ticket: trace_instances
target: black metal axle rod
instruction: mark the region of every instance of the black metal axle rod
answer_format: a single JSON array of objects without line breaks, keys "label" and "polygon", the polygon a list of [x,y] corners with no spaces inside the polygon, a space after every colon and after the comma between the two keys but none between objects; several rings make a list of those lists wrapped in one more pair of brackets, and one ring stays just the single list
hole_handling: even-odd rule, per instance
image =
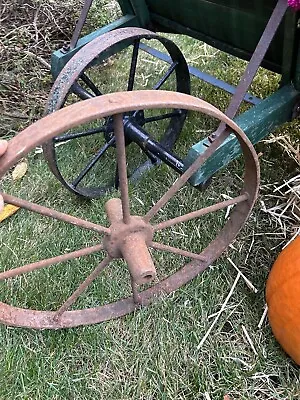
[{"label": "black metal axle rod", "polygon": [[141,126],[137,124],[133,118],[129,118],[124,120],[124,131],[126,139],[131,142],[135,142],[146,154],[151,154],[157,159],[164,162],[172,168],[177,172],[181,174],[184,172],[184,166],[183,161],[169,151],[158,142],[151,138],[145,130]]}]

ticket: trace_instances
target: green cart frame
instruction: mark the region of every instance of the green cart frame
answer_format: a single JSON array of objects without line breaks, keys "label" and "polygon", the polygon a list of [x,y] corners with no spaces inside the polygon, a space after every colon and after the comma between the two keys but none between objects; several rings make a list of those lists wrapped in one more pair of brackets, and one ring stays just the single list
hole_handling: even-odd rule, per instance
[{"label": "green cart frame", "polygon": [[[184,2],[167,0],[118,0],[123,16],[116,21],[93,32],[86,36],[79,38],[91,4],[93,0],[86,0],[72,38],[70,44],[52,54],[52,74],[55,79],[65,65],[83,46],[107,32],[124,27],[141,27],[157,32],[168,32],[186,35],[205,42],[221,50],[248,61],[248,66],[237,88],[233,88],[218,80],[190,67],[190,72],[198,77],[233,93],[232,100],[226,114],[241,127],[254,145],[277,127],[298,115],[300,65],[299,50],[298,13],[288,8],[286,0],[256,0],[249,2],[238,0],[188,0]],[[240,150],[236,140],[232,134],[215,154],[189,181],[194,185],[203,184],[218,170],[227,164],[239,154]],[[261,101],[246,93],[260,65],[282,75],[280,88],[266,99]],[[192,146],[184,161],[185,169],[206,149],[213,139],[209,137]],[[255,105],[250,110],[236,117],[238,109],[244,98]],[[157,57],[164,58],[164,54],[157,52]]]}]

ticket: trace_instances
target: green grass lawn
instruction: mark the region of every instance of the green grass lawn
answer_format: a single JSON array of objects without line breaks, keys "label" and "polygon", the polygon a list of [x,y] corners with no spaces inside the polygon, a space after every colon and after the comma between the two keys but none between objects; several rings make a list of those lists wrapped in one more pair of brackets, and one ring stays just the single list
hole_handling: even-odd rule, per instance
[{"label": "green grass lawn", "polygon": [[[0,399],[186,399],[221,399],[228,393],[231,399],[298,399],[300,395],[299,370],[284,353],[274,339],[267,320],[260,329],[258,325],[264,309],[264,291],[267,275],[278,252],[282,236],[276,236],[277,226],[261,211],[259,200],[248,222],[228,251],[200,276],[176,292],[123,318],[97,325],[54,331],[38,331],[0,326]],[[21,210],[17,214],[0,224],[1,251],[0,264],[1,271],[44,258],[53,256],[98,243],[101,239],[94,233]],[[76,288],[105,255],[100,253],[47,268],[0,284],[0,300],[16,306],[44,310],[55,310]],[[28,156],[29,170],[21,181],[13,182],[9,172],[2,182],[3,189],[18,196],[107,226],[108,222],[103,209],[105,202],[112,197],[119,196],[118,191],[111,191],[100,199],[89,201],[78,199],[64,188],[49,171],[42,156],[33,152]],[[243,160],[239,159],[213,177],[212,184],[203,192],[187,186],[157,215],[157,220],[164,220],[224,200],[224,196],[236,197],[242,184]],[[243,72],[244,63],[191,39],[172,36],[190,63],[235,85]],[[211,215],[166,230],[155,239],[198,253],[213,239],[225,221],[226,209]],[[130,295],[129,275],[124,262],[113,262],[74,305],[74,309],[93,307]],[[130,185],[131,209],[136,214],[144,214],[177,178],[176,173],[163,164],[145,174],[141,180]],[[61,167],[68,179],[72,179],[99,145],[99,137],[92,136],[83,141],[71,141],[57,148]],[[262,185],[279,182],[295,173],[295,167],[276,146],[259,145]],[[105,65],[95,68],[94,76],[105,93],[121,90],[126,84],[130,62],[130,51],[125,51]],[[213,120],[191,112],[174,151],[183,158],[192,144],[207,136],[218,124]],[[136,84],[138,88],[150,88],[157,80],[157,75],[167,69],[164,64],[142,53],[139,60],[139,72]],[[230,99],[229,95],[192,78],[192,94],[210,102],[224,111]],[[233,286],[237,273],[226,258],[231,258],[259,291],[256,295],[240,279],[224,311],[203,345],[199,345]],[[250,90],[262,99],[277,88],[279,77],[261,69]],[[164,253],[153,253],[159,278],[174,272],[189,260]],[[111,181],[114,169],[113,148],[94,170],[84,183],[94,185],[101,178],[105,184]],[[128,162],[133,167],[141,162],[144,155],[130,144],[127,148]],[[161,124],[152,124],[151,131],[158,139],[165,126]],[[284,126],[285,131],[297,132],[298,122]],[[244,326],[254,344],[254,350],[246,339]],[[165,88],[174,89],[174,81],[170,80]]]}]

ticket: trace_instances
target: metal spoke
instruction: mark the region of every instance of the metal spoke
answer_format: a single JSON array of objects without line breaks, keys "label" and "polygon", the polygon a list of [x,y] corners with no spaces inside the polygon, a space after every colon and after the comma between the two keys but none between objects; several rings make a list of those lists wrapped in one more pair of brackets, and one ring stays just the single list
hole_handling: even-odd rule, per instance
[{"label": "metal spoke", "polygon": [[230,129],[225,129],[227,130],[221,132],[215,139],[213,142],[193,163],[174,183],[167,191],[151,209],[147,213],[144,218],[146,222],[149,222],[152,217],[180,190],[185,184],[188,180],[204,163],[216,150],[224,141],[230,134]]},{"label": "metal spoke", "polygon": [[172,73],[174,71],[178,64],[177,60],[176,62],[173,62],[168,69],[163,77],[153,86],[153,90],[158,90],[162,86]]},{"label": "metal spoke", "polygon": [[169,252],[174,254],[179,255],[190,258],[205,262],[207,261],[207,258],[206,257],[199,254],[194,253],[184,250],[174,247],[167,245],[162,244],[157,242],[152,242],[148,245],[152,248],[158,250]]},{"label": "metal spoke", "polygon": [[127,171],[126,160],[125,141],[124,132],[123,119],[122,114],[118,114],[113,117],[114,123],[114,129],[116,141],[117,161],[118,170],[119,176],[119,182],[120,186],[122,207],[123,217],[123,221],[126,225],[130,220],[130,210],[129,203],[128,184]]},{"label": "metal spoke", "polygon": [[102,93],[97,87],[90,79],[86,74],[82,73],[80,76],[80,77],[85,84],[94,92],[95,96],[101,96],[102,94]]},{"label": "metal spoke", "polygon": [[247,193],[236,197],[225,201],[221,202],[215,204],[187,214],[162,222],[154,226],[154,230],[157,231],[173,226],[179,223],[185,222],[198,217],[226,208],[229,206],[237,204],[248,200],[249,197]]},{"label": "metal spoke", "polygon": [[132,278],[131,276],[131,285],[133,297],[133,299],[136,304],[140,304],[141,302],[141,300],[140,295],[138,290],[138,286]]},{"label": "metal spoke", "polygon": [[10,278],[13,278],[17,276],[50,266],[56,264],[91,254],[103,250],[103,244],[99,244],[94,246],[85,248],[68,253],[58,256],[42,260],[19,267],[0,273],[0,281]]},{"label": "metal spoke", "polygon": [[101,126],[103,127],[100,127],[92,129],[86,131],[73,133],[67,134],[60,136],[54,138],[54,142],[57,143],[64,142],[72,139],[84,137],[95,134],[95,133],[106,132],[107,128],[106,126]]},{"label": "metal spoke", "polygon": [[86,229],[94,231],[98,233],[109,234],[110,232],[109,228],[104,227],[98,224],[93,223],[58,211],[24,200],[4,193],[2,193],[3,198],[6,203],[15,205],[33,212],[59,220]]},{"label": "metal spoke", "polygon": [[127,91],[132,91],[133,89],[137,63],[139,47],[140,40],[139,39],[134,41],[132,57],[131,62],[129,77]]},{"label": "metal spoke", "polygon": [[56,312],[54,318],[57,319],[75,302],[78,298],[88,287],[98,276],[109,263],[111,262],[112,258],[109,256],[107,256],[92,272],[78,287],[73,293],[61,306]]},{"label": "metal spoke", "polygon": [[174,111],[176,112],[168,113],[151,117],[146,118],[145,117],[143,122],[146,123],[144,124],[151,122],[159,121],[164,119],[171,118],[174,116],[179,116],[181,113],[181,111]]},{"label": "metal spoke", "polygon": [[84,168],[80,173],[76,179],[72,182],[72,186],[75,187],[76,187],[87,174],[94,166],[98,161],[104,154],[108,149],[110,147],[115,143],[115,137],[113,137],[108,141],[110,142],[105,143],[105,145],[96,153],[92,159]]},{"label": "metal spoke", "polygon": [[95,97],[95,95],[90,93],[86,90],[80,85],[76,82],[72,84],[72,92],[75,94],[82,100],[90,99]]},{"label": "metal spoke", "polygon": [[119,178],[118,165],[116,165],[115,173],[115,177],[114,182],[115,180],[114,185],[115,183],[115,189],[118,190],[119,188]]}]

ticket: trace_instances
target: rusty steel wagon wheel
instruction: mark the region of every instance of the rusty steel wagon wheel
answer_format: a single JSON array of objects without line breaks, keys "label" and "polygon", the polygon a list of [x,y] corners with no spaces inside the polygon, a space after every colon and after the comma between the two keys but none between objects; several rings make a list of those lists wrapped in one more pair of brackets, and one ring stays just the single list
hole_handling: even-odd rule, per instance
[{"label": "rusty steel wagon wheel", "polygon": [[[190,79],[187,64],[181,52],[173,42],[150,31],[138,28],[121,28],[96,38],[76,53],[63,69],[57,78],[51,90],[45,112],[48,114],[63,107],[72,93],[77,95],[77,99],[87,99],[110,92],[113,85],[115,91],[145,89],[157,89],[163,88],[188,94],[190,93]],[[96,198],[101,196],[110,189],[119,185],[117,168],[113,168],[109,181],[102,180],[102,171],[112,168],[106,166],[104,157],[115,158],[115,147],[114,126],[110,117],[102,125],[92,124],[87,125],[79,131],[70,131],[54,138],[43,146],[44,155],[51,170],[61,183],[72,192],[78,195],[89,198]],[[160,158],[156,154],[144,148],[143,144],[146,136],[155,139],[163,147],[163,151],[168,151],[172,149],[182,129],[186,115],[186,110],[173,109],[159,115],[147,114],[135,110],[130,113],[131,124],[134,125],[130,137],[126,137],[126,146],[134,147],[133,152],[144,154],[135,161],[134,156],[128,157],[132,165],[129,173],[133,180],[137,180],[147,170],[161,162]],[[139,47],[146,44],[159,43],[169,55],[171,64],[162,71],[156,71],[155,77],[147,76],[139,86],[137,82],[141,59]],[[113,56],[120,58],[120,51],[125,50],[132,45],[132,54],[129,69],[126,73],[126,81],[123,87],[119,77],[114,75],[110,69],[112,80],[117,80],[117,86],[110,82],[104,86],[105,74],[101,63]],[[148,63],[143,73],[149,75]],[[75,171],[68,167],[72,164],[76,166]],[[122,62],[119,69],[125,68]],[[165,87],[170,82],[171,87]],[[161,126],[158,128],[158,120]]]},{"label": "rusty steel wagon wheel", "polygon": [[[101,251],[106,253],[92,272],[86,271],[80,285],[60,304],[50,311],[31,310],[0,302],[0,321],[4,324],[42,329],[47,328],[57,329],[96,323],[123,316],[142,306],[147,305],[160,295],[171,293],[194,278],[208,267],[230,244],[247,219],[257,196],[259,180],[257,156],[250,142],[240,128],[232,121],[210,104],[188,95],[164,91],[139,91],[109,94],[69,106],[38,121],[23,131],[9,142],[7,154],[0,160],[0,173],[1,177],[21,158],[38,145],[81,123],[107,117],[113,118],[116,140],[117,159],[120,176],[120,188],[121,198],[108,198],[105,204],[105,211],[110,226],[100,225],[53,210],[7,194],[2,194],[5,201],[22,207],[30,211],[90,230],[98,235],[97,244],[80,250],[43,260],[0,272],[1,284],[23,274],[28,277],[29,273],[51,266],[50,272],[54,272],[58,263]],[[169,219],[163,217],[169,203],[176,199],[184,188],[194,190],[189,186],[184,187],[190,177],[208,159],[228,136],[229,130],[221,133],[207,149],[166,191],[155,204],[145,209],[143,214],[132,213],[134,196],[130,199],[126,168],[126,151],[123,120],[127,113],[135,110],[158,109],[162,107],[172,109],[184,108],[198,114],[205,114],[224,122],[236,135],[244,156],[244,178],[242,186],[235,197],[186,213],[185,209],[178,215],[174,215]],[[162,233],[170,228],[204,218],[211,213],[228,208],[232,206],[229,218],[224,220],[224,225],[212,240],[199,254],[181,246],[173,246],[159,241]],[[118,260],[116,268],[122,268],[126,264],[129,272],[128,277],[131,287],[131,296],[113,302],[90,308],[78,309],[70,309],[102,272],[114,259]],[[191,260],[184,265],[176,267],[170,274],[165,264],[155,266],[154,257],[156,251],[160,254],[165,252],[173,254],[182,264],[182,258]],[[159,280],[156,272],[160,269],[162,276]],[[111,278],[116,279],[115,268]]]}]

